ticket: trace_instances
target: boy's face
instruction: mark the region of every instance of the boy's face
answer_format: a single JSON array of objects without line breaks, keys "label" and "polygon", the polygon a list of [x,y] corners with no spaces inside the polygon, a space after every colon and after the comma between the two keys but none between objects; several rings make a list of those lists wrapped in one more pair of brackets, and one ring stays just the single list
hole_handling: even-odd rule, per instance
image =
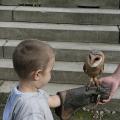
[{"label": "boy's face", "polygon": [[51,77],[51,73],[55,62],[55,58],[52,58],[49,62],[47,67],[44,71],[42,75],[43,77],[42,81],[43,79],[43,85],[45,85],[50,81]]},{"label": "boy's face", "polygon": [[38,80],[37,79],[37,84],[36,84],[38,89],[44,86],[50,81],[51,77],[51,72],[53,68],[55,60],[55,58],[52,58],[49,62],[46,69],[44,71],[40,73],[40,76]]}]

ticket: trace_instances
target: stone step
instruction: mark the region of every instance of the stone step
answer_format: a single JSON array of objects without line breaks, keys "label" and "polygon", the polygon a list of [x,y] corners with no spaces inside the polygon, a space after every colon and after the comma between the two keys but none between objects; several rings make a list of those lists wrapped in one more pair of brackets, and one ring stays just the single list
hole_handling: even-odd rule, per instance
[{"label": "stone step", "polygon": [[[120,59],[120,45],[118,44],[110,44],[94,43],[83,43],[67,42],[54,42],[50,41],[46,43],[50,44],[55,50],[56,52],[56,60],[59,61],[77,62],[84,62],[90,50],[94,50],[94,49],[103,51],[106,57],[106,62],[113,63],[119,63]],[[12,55],[15,48],[21,41],[22,40],[0,40],[1,42],[1,46],[2,46],[1,49],[3,49],[3,56],[4,54],[3,58],[7,59],[12,58]],[[2,45],[2,42],[3,42],[4,45]],[[2,50],[1,53],[2,55]]]},{"label": "stone step", "polygon": [[120,25],[120,10],[102,9],[83,9],[59,8],[44,8],[26,7],[17,7],[13,13],[14,18],[14,21],[20,21],[37,22],[55,23],[61,23],[78,24],[82,24],[105,25]]},{"label": "stone step", "polygon": [[15,6],[0,6],[0,21],[12,21],[12,17],[13,17],[12,11],[17,7]]},{"label": "stone step", "polygon": [[[64,83],[79,84],[86,84],[89,80],[88,76],[84,73],[83,72],[83,63],[81,62],[64,62],[56,61],[55,65],[53,69],[52,77],[51,82],[54,83],[62,83],[66,84]],[[0,79],[5,80],[18,80],[18,78],[15,72],[14,72],[12,63],[11,59],[0,59]],[[105,68],[103,76],[108,75],[114,72],[117,66],[117,64],[105,64]]]},{"label": "stone step", "polygon": [[104,9],[95,9],[73,8],[56,8],[38,7],[26,7],[20,6],[22,7],[12,6],[0,6],[0,15],[1,13],[0,21],[18,21],[35,22],[50,23],[69,24],[78,24],[101,25],[120,25],[120,10]]},{"label": "stone step", "polygon": [[0,0],[0,3],[3,5],[20,5],[35,6],[40,6],[55,7],[75,7],[90,8],[111,8],[115,9],[113,8],[118,9],[119,7],[119,0]]},{"label": "stone step", "polygon": [[[55,95],[58,91],[62,91],[70,89],[79,88],[77,87],[82,87],[82,85],[72,84],[60,84],[52,83],[48,83],[44,88],[43,86],[43,90],[45,90],[48,94],[53,95]],[[1,85],[0,86],[0,93],[9,93],[11,90],[12,89],[16,86],[18,85],[18,81],[6,81],[0,80]],[[120,87],[116,92],[114,96],[111,98],[116,99],[120,99]]]},{"label": "stone step", "polygon": [[117,26],[111,26],[87,25],[81,25],[63,24],[55,24],[39,23],[35,23],[17,22],[0,22],[0,38],[3,39],[16,39],[14,40],[21,39],[39,39],[47,41],[66,41],[83,42],[101,43],[119,43],[119,31]]},{"label": "stone step", "polygon": [[6,43],[6,40],[0,40],[0,58],[3,58],[4,56],[4,52],[3,47]]}]

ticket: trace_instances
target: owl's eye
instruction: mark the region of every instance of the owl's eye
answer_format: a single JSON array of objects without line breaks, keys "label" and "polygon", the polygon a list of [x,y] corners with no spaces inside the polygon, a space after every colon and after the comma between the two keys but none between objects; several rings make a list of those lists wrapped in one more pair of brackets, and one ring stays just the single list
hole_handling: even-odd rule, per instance
[{"label": "owl's eye", "polygon": [[95,57],[95,61],[98,61],[99,60],[98,56],[96,59]]}]

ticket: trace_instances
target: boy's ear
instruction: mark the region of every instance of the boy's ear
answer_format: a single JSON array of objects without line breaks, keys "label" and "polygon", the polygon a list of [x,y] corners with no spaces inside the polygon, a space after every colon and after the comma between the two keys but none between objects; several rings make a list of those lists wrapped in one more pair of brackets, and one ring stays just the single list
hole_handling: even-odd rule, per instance
[{"label": "boy's ear", "polygon": [[40,79],[42,71],[40,68],[39,70],[35,71],[34,72],[32,76],[35,81],[36,79],[36,81]]}]

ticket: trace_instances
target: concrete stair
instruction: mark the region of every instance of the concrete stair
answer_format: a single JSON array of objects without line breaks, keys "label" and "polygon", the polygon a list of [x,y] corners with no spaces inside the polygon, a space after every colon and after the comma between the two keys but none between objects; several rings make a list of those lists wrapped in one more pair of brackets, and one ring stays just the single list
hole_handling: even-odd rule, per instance
[{"label": "concrete stair", "polygon": [[[56,61],[55,65],[53,69],[52,77],[51,82],[55,83],[59,83],[70,84],[68,83],[75,84],[86,84],[89,80],[89,79],[83,72],[83,62],[70,62]],[[15,72],[14,71],[12,63],[12,60],[10,59],[0,59],[0,79],[3,80],[18,80],[18,78]],[[105,64],[104,76],[107,75],[108,75],[114,72],[117,66],[117,64]]]},{"label": "concrete stair", "polygon": [[[119,10],[105,9],[92,9],[64,8],[60,8],[40,7],[26,7],[20,6],[22,7],[16,6],[0,6],[0,15],[1,13],[0,22],[0,38],[3,39],[16,39],[14,40],[21,39],[26,39],[33,38],[40,39],[48,41],[64,41],[69,42],[67,41],[74,42],[72,41],[77,42],[108,43],[119,43],[119,36],[120,12]],[[108,26],[108,25],[112,25],[113,26]]]},{"label": "concrete stair", "polygon": [[21,5],[34,6],[39,6],[54,7],[77,7],[88,8],[86,7],[91,8],[107,8],[118,9],[119,7],[119,0],[0,0],[1,5],[19,5],[17,6]]},{"label": "concrete stair", "polygon": [[86,25],[82,25],[64,24],[55,24],[41,23],[15,22],[0,22],[0,38],[3,39],[39,39],[49,41],[63,41],[86,42],[101,43],[99,42],[106,43],[119,43],[119,30],[117,26],[110,26]]},{"label": "concrete stair", "polygon": [[[99,9],[81,8],[60,8],[52,7],[54,8],[48,7],[34,7],[16,6],[0,6],[0,15],[1,13],[0,21],[15,21],[32,22],[50,23],[69,24],[67,23],[71,24],[92,25],[120,25],[120,11],[115,9]],[[115,19],[112,19],[113,18]]]},{"label": "concrete stair", "polygon": [[[84,62],[86,58],[87,54],[88,56],[89,51],[94,49],[101,50],[103,51],[106,57],[105,60],[108,63],[119,63],[120,59],[120,48],[119,44],[112,44],[96,43],[84,43],[68,42],[60,42],[51,41],[47,42],[49,44],[55,49],[56,53],[56,59],[57,61],[74,62]],[[11,59],[12,57],[13,52],[15,48],[22,40],[4,40],[2,39],[0,40],[1,44],[1,55],[0,53],[1,58],[7,59]]]},{"label": "concrete stair", "polygon": [[[100,25],[120,25],[120,20],[119,22],[120,16],[120,12],[119,10],[107,9],[95,9],[75,8],[60,8],[36,7],[18,7],[14,10],[13,11],[13,20],[16,21],[21,21],[34,22],[38,22],[55,23],[61,23],[77,24]],[[114,19],[111,18],[115,17],[114,18]]]}]

